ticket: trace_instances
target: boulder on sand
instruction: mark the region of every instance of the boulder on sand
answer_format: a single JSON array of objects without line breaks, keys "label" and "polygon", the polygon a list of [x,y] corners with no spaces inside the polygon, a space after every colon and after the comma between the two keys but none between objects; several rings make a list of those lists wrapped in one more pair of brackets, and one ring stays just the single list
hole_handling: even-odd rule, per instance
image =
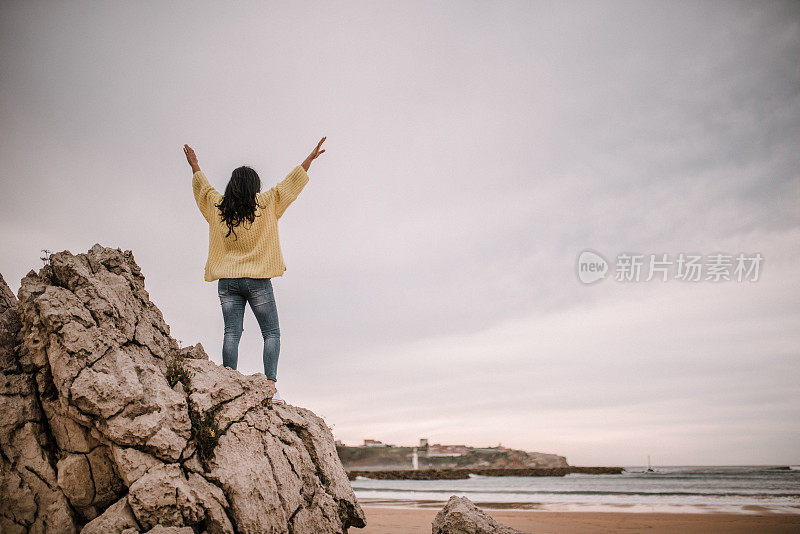
[{"label": "boulder on sand", "polygon": [[483,511],[467,498],[452,495],[445,506],[438,512],[432,524],[432,534],[527,534],[522,531],[507,527],[499,523],[488,514]]}]

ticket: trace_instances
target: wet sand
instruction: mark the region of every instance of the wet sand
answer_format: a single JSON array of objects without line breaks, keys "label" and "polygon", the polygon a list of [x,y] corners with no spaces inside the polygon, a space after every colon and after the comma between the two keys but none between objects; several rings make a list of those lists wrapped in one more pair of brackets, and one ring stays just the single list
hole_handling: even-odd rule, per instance
[{"label": "wet sand", "polygon": [[[501,510],[483,509],[501,523],[519,530],[539,534],[633,533],[664,534],[690,534],[694,533],[745,534],[756,533],[763,534],[800,532],[800,514],[763,514],[756,507],[745,514],[713,513],[635,513],[613,512],[552,512],[521,510]],[[432,522],[439,509],[371,507],[361,504],[367,519],[367,526],[363,529],[350,529],[350,533],[377,534],[430,534]]]}]

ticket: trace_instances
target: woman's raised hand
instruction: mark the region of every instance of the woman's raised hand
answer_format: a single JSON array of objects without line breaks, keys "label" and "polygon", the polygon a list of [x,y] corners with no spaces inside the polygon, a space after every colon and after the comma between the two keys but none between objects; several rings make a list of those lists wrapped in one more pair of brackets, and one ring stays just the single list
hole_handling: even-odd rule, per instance
[{"label": "woman's raised hand", "polygon": [[312,161],[320,155],[325,152],[325,149],[320,150],[321,144],[327,139],[324,136],[319,142],[315,148],[309,155],[306,159],[302,164],[304,170],[308,171],[309,168]]},{"label": "woman's raised hand", "polygon": [[195,173],[201,170],[200,169],[197,158],[192,148],[185,144],[184,147],[184,152],[186,156],[188,162],[192,169]]}]

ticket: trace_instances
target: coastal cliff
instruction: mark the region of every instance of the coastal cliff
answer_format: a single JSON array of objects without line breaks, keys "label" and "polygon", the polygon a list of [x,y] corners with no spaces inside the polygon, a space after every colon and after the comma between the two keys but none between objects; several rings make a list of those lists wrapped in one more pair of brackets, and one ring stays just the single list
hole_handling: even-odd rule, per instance
[{"label": "coastal cliff", "polygon": [[387,446],[379,447],[354,447],[337,445],[337,452],[346,470],[373,471],[411,469],[413,450],[418,448],[418,469],[512,469],[535,468],[564,468],[569,467],[565,457],[551,454],[512,449],[492,447],[483,448],[477,447],[466,447],[464,453],[456,456],[427,456],[424,448]]},{"label": "coastal cliff", "polygon": [[0,532],[125,533],[179,531],[214,534],[239,532],[346,533],[350,527],[364,527],[365,519],[337,454],[331,430],[324,421],[306,408],[271,404],[271,391],[263,375],[244,375],[211,362],[200,344],[181,349],[144,287],[144,277],[131,252],[97,245],[84,254],[72,255],[68,250],[50,255],[43,269],[25,275],[17,299],[0,276],[0,476]]}]

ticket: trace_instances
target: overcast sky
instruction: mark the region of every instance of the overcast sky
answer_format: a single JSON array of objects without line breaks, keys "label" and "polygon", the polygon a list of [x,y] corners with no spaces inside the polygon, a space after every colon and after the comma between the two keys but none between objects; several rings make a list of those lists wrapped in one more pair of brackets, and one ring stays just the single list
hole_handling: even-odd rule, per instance
[{"label": "overcast sky", "polygon": [[[0,2],[0,180],[0,270],[16,293],[27,270],[41,268],[40,249],[85,251],[95,243],[134,251],[152,298],[183,345],[201,342],[213,360],[221,364],[223,321],[215,284],[203,281],[209,230],[194,201],[182,144],[192,145],[208,178],[221,193],[236,166],[255,167],[265,190],[284,177],[326,135],[326,152],[310,167],[310,182],[279,223],[287,273],[274,281],[282,338],[277,384],[283,397],[322,416],[346,445],[370,438],[407,446],[426,436],[433,443],[506,446],[565,455],[573,465],[642,465],[649,454],[656,465],[800,463],[800,5],[796,2],[256,2]],[[618,254],[762,254],[757,282],[616,281],[613,274],[590,286],[579,282],[575,260],[584,248],[600,252],[614,267]],[[249,308],[238,361],[242,373],[262,372],[260,332]]]}]

